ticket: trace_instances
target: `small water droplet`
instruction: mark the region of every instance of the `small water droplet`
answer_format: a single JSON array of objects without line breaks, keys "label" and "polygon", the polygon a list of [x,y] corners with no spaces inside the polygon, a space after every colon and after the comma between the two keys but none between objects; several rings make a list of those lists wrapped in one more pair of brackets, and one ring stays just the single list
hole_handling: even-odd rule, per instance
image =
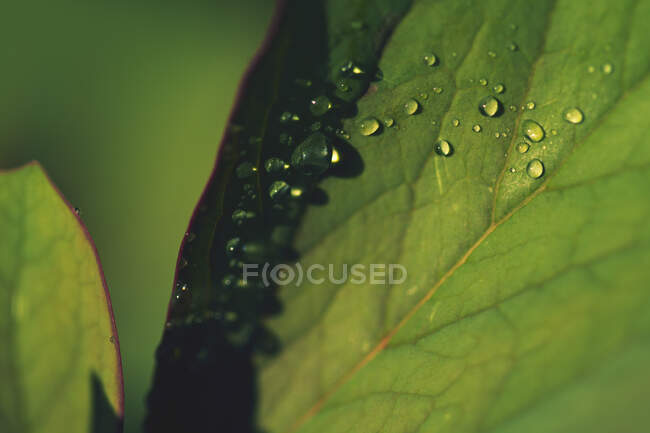
[{"label": "small water droplet", "polygon": [[[558,135],[558,131],[556,129],[552,129],[551,132],[552,135],[556,136]],[[552,144],[551,142],[550,144]]]},{"label": "small water droplet", "polygon": [[479,80],[479,84],[483,86],[487,86],[488,82],[489,81],[485,78],[480,78]]},{"label": "small water droplet", "polygon": [[375,134],[379,130],[380,126],[379,122],[375,118],[369,117],[363,120],[362,120],[359,126],[360,133],[365,136],[369,136]]},{"label": "small water droplet", "polygon": [[589,65],[587,68],[588,73],[594,73],[595,71],[595,67],[593,65]]},{"label": "small water droplet", "polygon": [[498,94],[500,94],[504,92],[505,91],[505,87],[503,84],[499,83],[493,87],[493,91]]},{"label": "small water droplet", "polygon": [[290,189],[289,185],[285,181],[279,180],[273,182],[269,188],[269,197],[274,200],[280,199],[286,196]]},{"label": "small water droplet", "polygon": [[385,126],[389,128],[393,126],[394,124],[394,119],[390,117],[386,117],[383,122]]},{"label": "small water droplet", "polygon": [[325,114],[332,108],[332,104],[330,100],[325,96],[318,96],[310,101],[309,109],[314,116],[321,116]]},{"label": "small water droplet", "polygon": [[265,163],[265,168],[268,173],[279,173],[284,171],[285,167],[285,162],[279,158],[275,157],[270,157]]},{"label": "small water droplet", "polygon": [[456,127],[460,126],[460,120],[458,119],[454,119],[452,120],[452,124],[455,128]]},{"label": "small water droplet", "polygon": [[236,169],[236,174],[239,179],[244,179],[249,177],[253,175],[257,170],[257,168],[253,166],[253,164],[249,162],[242,162],[244,163],[239,164]]},{"label": "small water droplet", "polygon": [[453,152],[453,147],[447,140],[441,139],[436,143],[434,150],[438,155],[448,157],[449,155],[450,157]]},{"label": "small water droplet", "polygon": [[235,237],[226,242],[226,254],[230,257],[234,256],[235,255],[239,252],[241,245],[241,240],[239,237]]},{"label": "small water droplet", "polygon": [[411,99],[407,100],[404,105],[404,110],[408,115],[412,115],[416,114],[419,109],[419,104],[417,100],[411,98]]},{"label": "small water droplet", "polygon": [[337,129],[336,131],[336,135],[344,139],[348,140],[351,138],[350,136],[345,130],[341,129]]},{"label": "small water droplet", "polygon": [[529,162],[527,166],[526,171],[529,176],[534,179],[538,179],[542,177],[544,173],[545,169],[543,164],[541,160],[537,159],[534,159]]},{"label": "small water droplet", "polygon": [[529,110],[531,110],[535,109],[536,105],[534,101],[530,101],[526,104],[526,108]]},{"label": "small water droplet", "polygon": [[332,155],[332,147],[327,137],[319,131],[308,136],[293,152],[291,158],[291,165],[304,174],[309,175],[319,175],[326,171],[330,166]]},{"label": "small water droplet", "polygon": [[502,135],[498,132],[495,132],[495,138],[499,139],[501,136]]},{"label": "small water droplet", "polygon": [[493,51],[488,51],[487,53],[489,57],[494,58],[498,57],[497,56],[497,54]]},{"label": "small water droplet", "polygon": [[545,136],[545,132],[541,125],[533,120],[527,119],[522,124],[522,131],[526,138],[534,142],[539,142],[543,140]]},{"label": "small water droplet", "polygon": [[232,214],[232,219],[235,224],[240,226],[247,221],[254,218],[256,215],[255,213],[251,211],[247,211],[243,209],[236,209]]},{"label": "small water droplet", "polygon": [[579,124],[583,122],[584,118],[584,116],[581,110],[577,107],[572,107],[565,111],[564,116],[565,120],[573,124]]},{"label": "small water droplet", "polygon": [[333,147],[332,152],[331,163],[332,165],[336,164],[341,161],[340,160],[341,158],[339,153],[337,149]]},{"label": "small water droplet", "polygon": [[439,87],[434,87],[433,90],[435,94],[441,94],[443,92],[443,88]]},{"label": "small water droplet", "polygon": [[481,132],[482,129],[480,125],[479,124],[475,124],[472,128],[473,131],[477,133]]},{"label": "small water droplet", "polygon": [[517,30],[518,26],[516,24],[512,23],[511,22],[510,26],[509,26],[512,31],[513,31]]},{"label": "small water droplet", "polygon": [[425,55],[423,59],[425,64],[428,66],[434,66],[437,64],[438,60],[435,54],[430,53],[430,54]]},{"label": "small water droplet", "polygon": [[494,96],[488,96],[480,101],[479,106],[479,112],[483,115],[487,117],[493,117],[499,113],[500,107],[500,103]]},{"label": "small water droplet", "polygon": [[420,95],[419,95],[423,100],[427,100],[428,98],[428,94],[426,93],[420,93]]},{"label": "small water droplet", "polygon": [[336,81],[336,86],[338,90],[345,93],[350,91],[350,88],[346,80],[344,79],[340,79]]},{"label": "small water droplet", "polygon": [[508,49],[513,52],[518,50],[518,45],[516,43],[512,42],[508,45]]},{"label": "small water droplet", "polygon": [[606,63],[602,65],[602,70],[604,74],[608,75],[612,73],[613,71],[613,65],[610,63]]},{"label": "small water droplet", "polygon": [[510,105],[509,107],[510,111],[516,112],[517,111],[517,107],[513,105]]},{"label": "small water droplet", "polygon": [[508,170],[512,173],[516,173],[516,168],[512,167]]},{"label": "small water droplet", "polygon": [[530,146],[527,142],[523,141],[517,145],[517,151],[522,154],[527,153],[530,147]]}]

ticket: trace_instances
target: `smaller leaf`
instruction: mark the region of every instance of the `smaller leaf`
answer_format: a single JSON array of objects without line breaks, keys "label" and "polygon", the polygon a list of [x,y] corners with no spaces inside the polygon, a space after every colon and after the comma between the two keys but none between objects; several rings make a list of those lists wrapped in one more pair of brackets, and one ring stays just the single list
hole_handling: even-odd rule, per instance
[{"label": "smaller leaf", "polygon": [[36,162],[16,170],[0,173],[0,384],[0,431],[15,433],[51,433],[116,432],[121,430],[123,407],[123,389],[119,348],[109,295],[94,247],[84,226]]}]

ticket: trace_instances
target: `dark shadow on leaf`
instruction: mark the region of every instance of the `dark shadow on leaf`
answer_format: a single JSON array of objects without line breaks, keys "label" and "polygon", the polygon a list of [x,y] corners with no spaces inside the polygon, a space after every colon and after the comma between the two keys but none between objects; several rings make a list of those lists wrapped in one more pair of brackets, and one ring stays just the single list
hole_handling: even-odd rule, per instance
[{"label": "dark shadow on leaf", "polygon": [[120,433],[123,429],[123,419],[116,414],[107,396],[101,381],[95,372],[92,372],[90,378],[92,405],[92,425],[90,431],[94,433]]}]

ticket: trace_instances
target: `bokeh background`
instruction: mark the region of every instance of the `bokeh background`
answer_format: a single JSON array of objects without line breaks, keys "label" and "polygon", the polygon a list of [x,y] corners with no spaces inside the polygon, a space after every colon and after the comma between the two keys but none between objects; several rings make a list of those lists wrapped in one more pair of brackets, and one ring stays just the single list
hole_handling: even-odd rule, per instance
[{"label": "bokeh background", "polygon": [[274,6],[274,0],[196,1],[61,0],[57,2],[38,0],[3,4],[0,24],[0,168],[15,167],[33,159],[40,161],[71,203],[79,207],[97,246],[110,289],[121,344],[126,396],[125,433],[138,433],[144,414],[144,401],[152,373],[154,351],[162,331],[179,244],[195,204],[208,177],[240,78],[265,34]]}]

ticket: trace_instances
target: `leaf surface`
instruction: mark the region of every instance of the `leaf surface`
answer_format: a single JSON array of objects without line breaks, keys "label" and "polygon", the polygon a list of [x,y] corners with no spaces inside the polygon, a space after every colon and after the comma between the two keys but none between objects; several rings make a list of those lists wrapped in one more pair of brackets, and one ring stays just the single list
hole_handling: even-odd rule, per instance
[{"label": "leaf surface", "polygon": [[[170,307],[171,330],[161,346],[159,361],[167,359],[170,374],[195,367],[197,347],[171,361],[174,347],[183,352],[183,340],[198,314],[215,319],[217,334],[229,341],[247,325],[275,342],[276,351],[255,351],[264,339],[244,338],[244,357],[255,359],[242,376],[256,375],[256,385],[246,383],[255,403],[255,421],[265,432],[359,432],[637,431],[650,421],[642,404],[650,395],[650,387],[643,367],[649,359],[650,295],[648,284],[650,257],[650,200],[650,133],[646,121],[650,91],[647,23],[650,1],[549,1],[521,2],[504,0],[392,1],[322,1],[322,13],[289,7],[268,50],[246,80],[232,120],[237,130],[226,135],[216,169],[188,231],[197,240],[183,245],[175,297]],[[232,236],[255,241],[283,224],[298,229],[290,238],[302,267],[332,264],[337,277],[345,265],[401,264],[409,275],[401,284],[313,283],[281,286],[275,293],[282,310],[265,315],[258,306],[227,302],[227,310],[215,310],[213,298],[229,291],[222,269],[231,266],[224,251]],[[271,156],[288,157],[280,134],[290,131],[303,138],[313,125],[308,108],[310,99],[323,94],[354,105],[333,104],[340,149],[350,149],[341,160],[357,159],[355,176],[326,175],[318,185],[328,199],[317,206],[307,202],[299,215],[271,213],[266,191],[273,178],[264,172],[264,162]],[[253,209],[271,214],[260,229],[235,228],[225,223],[245,187],[235,179],[235,167],[246,160],[257,169],[248,188],[261,197]],[[377,66],[384,76],[350,88],[347,100],[338,84],[347,59],[371,76]],[[480,106],[487,96],[499,100],[493,116],[482,114]],[[309,77],[315,84],[302,94],[290,85]],[[435,145],[445,139],[454,150],[445,158]],[[288,126],[282,112],[297,113],[296,126]],[[235,312],[237,327],[222,319]],[[242,312],[253,316],[253,325],[239,317]],[[239,370],[229,363],[230,378]]]},{"label": "leaf surface", "polygon": [[114,433],[120,430],[123,410],[122,381],[118,342],[108,293],[94,248],[86,230],[71,208],[52,184],[38,164],[32,163],[19,169],[0,173],[0,295],[2,312],[0,316],[0,381],[0,430],[14,433],[41,432],[81,433],[86,432]]}]

